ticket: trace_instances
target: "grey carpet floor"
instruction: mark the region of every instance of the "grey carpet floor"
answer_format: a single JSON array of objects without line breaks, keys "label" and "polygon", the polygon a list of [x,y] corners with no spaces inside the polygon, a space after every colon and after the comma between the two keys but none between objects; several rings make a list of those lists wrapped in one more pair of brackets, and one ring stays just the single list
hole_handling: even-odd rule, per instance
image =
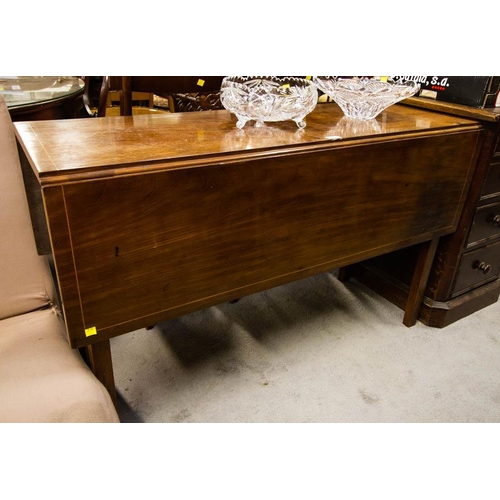
[{"label": "grey carpet floor", "polygon": [[432,423],[500,422],[500,302],[488,307],[443,329],[430,328],[419,322],[410,329],[401,324],[404,312],[356,281],[341,284],[331,272],[246,297],[234,304],[226,303],[156,325],[152,330],[140,330],[112,339],[111,343],[121,422],[157,423],[193,422],[200,423]]}]

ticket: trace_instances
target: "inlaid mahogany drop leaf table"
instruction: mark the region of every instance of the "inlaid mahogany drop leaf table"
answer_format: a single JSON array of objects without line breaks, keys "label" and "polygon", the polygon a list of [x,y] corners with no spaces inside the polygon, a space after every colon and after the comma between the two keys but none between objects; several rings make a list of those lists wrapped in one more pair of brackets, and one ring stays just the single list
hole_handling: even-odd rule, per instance
[{"label": "inlaid mahogany drop leaf table", "polygon": [[69,341],[73,348],[87,347],[92,368],[111,393],[115,395],[109,338],[181,315],[319,273],[338,268],[411,245],[421,246],[403,321],[408,326],[415,324],[438,238],[455,231],[473,171],[482,136],[482,127],[477,121],[394,104],[376,118],[372,126],[356,127],[346,122],[337,104],[319,104],[306,120],[307,126],[299,131],[292,121],[237,130],[235,117],[225,110],[206,112],[30,122],[17,122],[15,126],[29,198],[38,195],[43,202],[51,251],[54,259]]}]

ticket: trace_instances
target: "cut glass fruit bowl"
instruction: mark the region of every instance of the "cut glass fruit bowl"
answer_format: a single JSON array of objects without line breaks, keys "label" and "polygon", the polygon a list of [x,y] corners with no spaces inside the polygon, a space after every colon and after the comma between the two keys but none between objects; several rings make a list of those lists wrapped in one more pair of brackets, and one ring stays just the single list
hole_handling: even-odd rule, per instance
[{"label": "cut glass fruit bowl", "polygon": [[336,102],[347,117],[369,120],[373,119],[390,106],[417,93],[420,88],[418,83],[410,81],[404,83],[390,80],[384,81],[374,78],[361,77],[345,78],[335,76],[316,76],[314,81],[318,88]]},{"label": "cut glass fruit bowl", "polygon": [[221,102],[225,109],[236,115],[238,120],[236,125],[241,130],[249,120],[256,120],[256,126],[262,126],[265,121],[271,122],[293,120],[299,128],[304,128],[306,124],[303,119],[315,108],[318,98],[318,93],[315,84],[310,80],[292,77],[281,78],[270,76],[229,76],[223,79],[221,87]]}]

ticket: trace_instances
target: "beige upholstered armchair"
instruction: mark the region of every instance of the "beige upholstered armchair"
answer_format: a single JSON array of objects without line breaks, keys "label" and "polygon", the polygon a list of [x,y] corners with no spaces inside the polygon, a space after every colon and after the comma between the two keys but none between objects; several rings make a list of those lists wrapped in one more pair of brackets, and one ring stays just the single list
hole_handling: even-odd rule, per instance
[{"label": "beige upholstered armchair", "polygon": [[56,305],[54,285],[47,260],[37,254],[12,123],[4,100],[0,95],[0,422],[119,422],[118,416],[108,393],[83,361],[78,352],[70,348],[65,336],[64,324]]}]

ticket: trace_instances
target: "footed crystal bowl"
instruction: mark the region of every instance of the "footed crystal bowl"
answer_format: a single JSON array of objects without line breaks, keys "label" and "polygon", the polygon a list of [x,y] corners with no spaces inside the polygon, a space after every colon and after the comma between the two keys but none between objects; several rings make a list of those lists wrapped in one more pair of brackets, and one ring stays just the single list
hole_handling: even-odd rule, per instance
[{"label": "footed crystal bowl", "polygon": [[262,126],[265,121],[274,122],[278,121],[293,120],[299,128],[304,128],[306,124],[303,119],[316,107],[318,96],[317,88],[312,81],[304,79],[291,77],[280,78],[271,76],[229,76],[224,78],[221,87],[221,102],[224,108],[235,114],[238,120],[236,125],[239,129],[243,128],[247,121],[256,120],[256,126]]},{"label": "footed crystal bowl", "polygon": [[362,77],[344,78],[336,76],[318,76],[313,79],[318,88],[334,100],[342,110],[345,116],[351,118],[355,118],[368,120],[373,119],[385,109],[401,100],[412,96],[420,90],[420,85],[412,81],[403,83],[390,80],[384,81],[374,78]]}]

